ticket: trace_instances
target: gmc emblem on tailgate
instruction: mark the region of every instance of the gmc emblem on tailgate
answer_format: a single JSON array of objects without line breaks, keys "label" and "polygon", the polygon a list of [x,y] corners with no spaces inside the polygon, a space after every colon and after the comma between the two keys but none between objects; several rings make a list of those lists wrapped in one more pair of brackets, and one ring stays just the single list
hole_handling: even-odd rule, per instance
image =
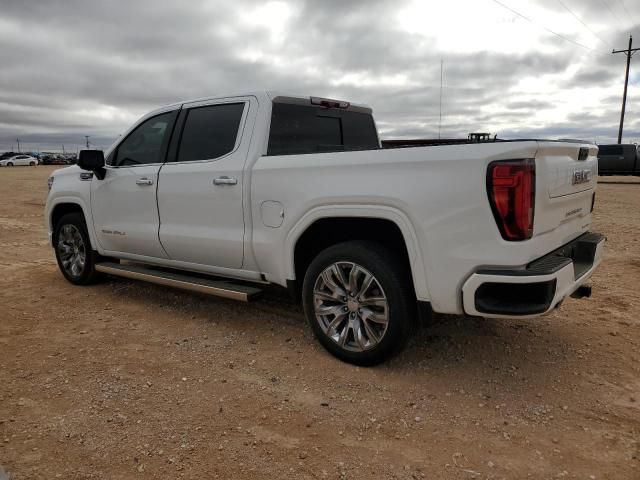
[{"label": "gmc emblem on tailgate", "polygon": [[591,174],[592,174],[591,170],[578,170],[573,172],[572,181],[573,185],[590,182],[591,178]]}]

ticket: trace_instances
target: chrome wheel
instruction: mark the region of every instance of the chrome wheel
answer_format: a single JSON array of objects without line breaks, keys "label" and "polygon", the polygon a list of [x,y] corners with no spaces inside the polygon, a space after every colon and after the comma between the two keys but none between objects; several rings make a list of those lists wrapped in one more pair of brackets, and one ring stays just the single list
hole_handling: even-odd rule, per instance
[{"label": "chrome wheel", "polygon": [[57,249],[60,261],[66,273],[73,277],[78,277],[83,274],[86,260],[86,250],[84,241],[80,232],[76,226],[71,224],[65,224],[60,230],[58,237]]},{"label": "chrome wheel", "polygon": [[313,300],[315,317],[324,334],[345,350],[360,352],[371,349],[381,342],[387,330],[388,324],[388,303],[387,298],[379,282],[368,270],[357,264],[350,262],[336,262],[322,271],[316,280],[313,291]]}]

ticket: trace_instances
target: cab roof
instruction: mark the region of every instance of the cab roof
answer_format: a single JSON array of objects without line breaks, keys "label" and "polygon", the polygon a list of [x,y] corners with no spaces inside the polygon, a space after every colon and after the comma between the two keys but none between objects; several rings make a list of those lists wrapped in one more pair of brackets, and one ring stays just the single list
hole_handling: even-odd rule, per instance
[{"label": "cab roof", "polygon": [[[296,94],[289,94],[277,91],[268,91],[257,91],[210,96],[176,102],[157,108],[151,113],[173,107],[194,103],[210,101],[220,99],[228,99],[236,97],[243,97],[252,96],[274,102],[302,104],[314,104],[327,107],[335,106],[337,108],[345,108],[351,110],[355,110],[371,114],[372,110],[368,105],[343,101],[321,97],[300,95]],[[318,103],[321,101],[330,102],[329,104]],[[345,104],[347,106],[338,106]]]}]

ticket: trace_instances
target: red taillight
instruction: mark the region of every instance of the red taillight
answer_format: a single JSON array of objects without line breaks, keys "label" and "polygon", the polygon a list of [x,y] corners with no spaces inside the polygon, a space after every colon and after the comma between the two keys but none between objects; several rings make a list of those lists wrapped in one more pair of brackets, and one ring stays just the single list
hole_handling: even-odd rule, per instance
[{"label": "red taillight", "polygon": [[533,231],[535,196],[535,159],[524,159],[522,160],[496,161],[488,165],[487,187],[490,204],[498,227],[503,238],[510,241],[521,241],[531,238]]}]

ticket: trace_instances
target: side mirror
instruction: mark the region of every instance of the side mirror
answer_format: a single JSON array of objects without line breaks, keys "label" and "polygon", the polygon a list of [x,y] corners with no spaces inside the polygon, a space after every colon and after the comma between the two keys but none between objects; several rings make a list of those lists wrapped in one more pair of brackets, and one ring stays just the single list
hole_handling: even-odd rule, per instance
[{"label": "side mirror", "polygon": [[102,150],[81,150],[79,153],[77,164],[81,169],[90,171],[94,173],[98,179],[103,180],[105,173],[104,167],[105,163],[104,154]]}]

